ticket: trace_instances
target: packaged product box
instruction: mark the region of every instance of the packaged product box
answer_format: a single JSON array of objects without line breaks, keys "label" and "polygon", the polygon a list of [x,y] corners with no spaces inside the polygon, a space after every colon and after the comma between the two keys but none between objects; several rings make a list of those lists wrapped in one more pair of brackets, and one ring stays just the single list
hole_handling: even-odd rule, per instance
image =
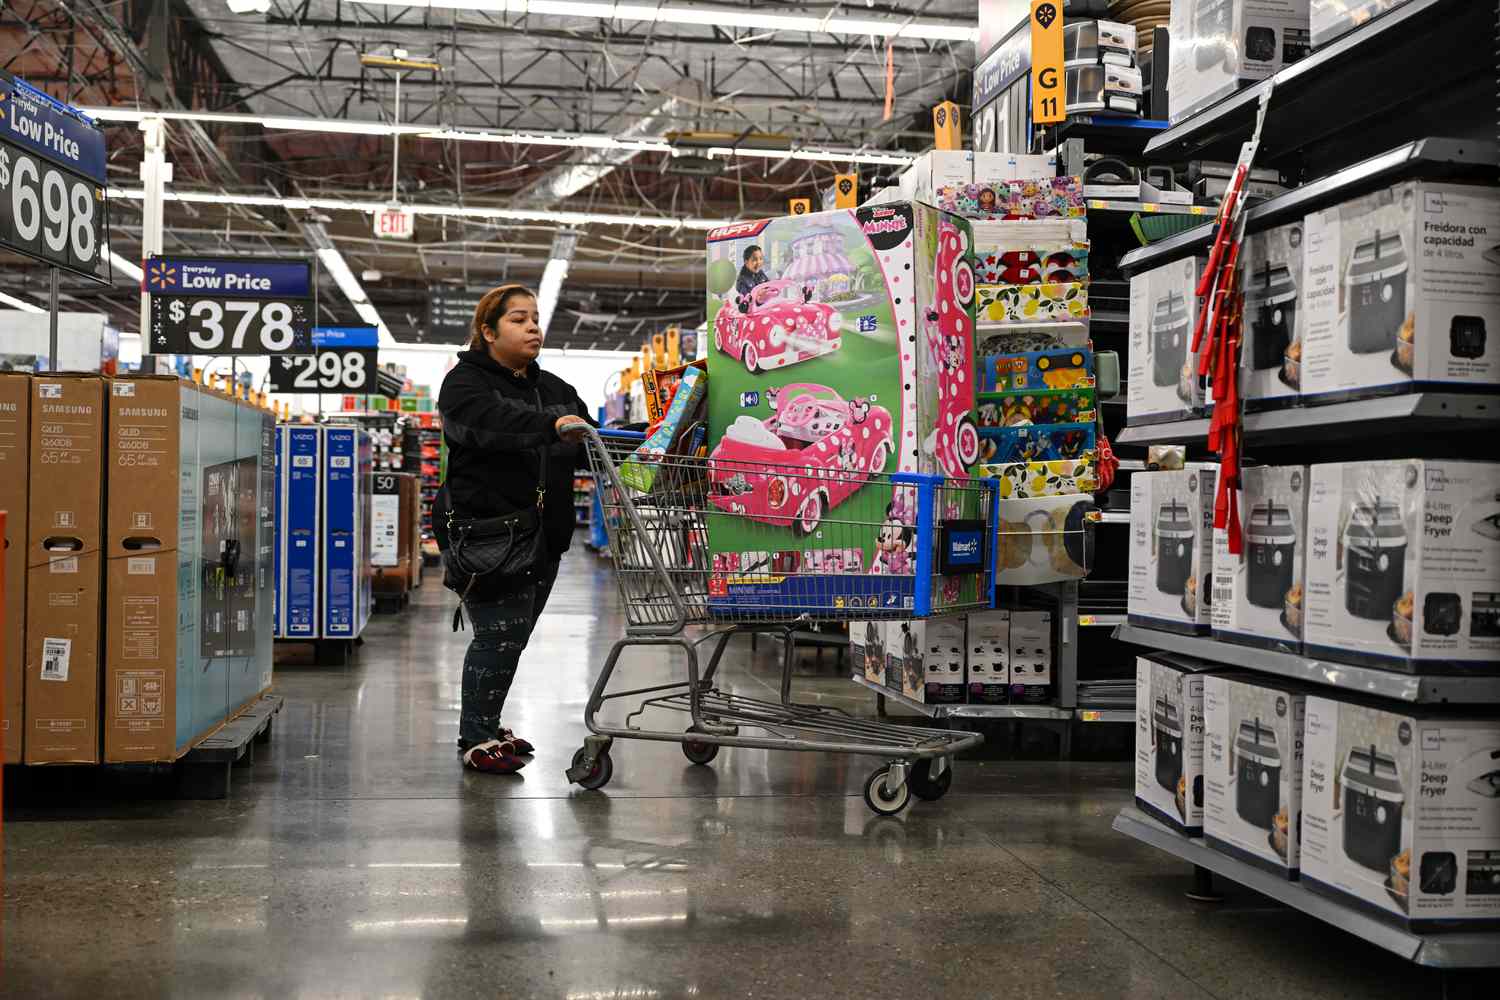
[{"label": "packaged product box", "polygon": [[1140,115],[1143,91],[1143,81],[1140,69],[1130,66],[1094,64],[1082,64],[1065,67],[1065,97],[1067,114],[1107,111],[1127,115]]},{"label": "packaged product box", "polygon": [[1302,815],[1304,725],[1307,694],[1299,685],[1263,675],[1211,674],[1204,678],[1203,703],[1205,729],[1203,836],[1209,847],[1293,880],[1299,870],[1299,845]]},{"label": "packaged product box", "polygon": [[998,479],[1000,499],[1086,494],[1092,496],[1098,489],[1097,452],[1090,450],[1075,459],[1021,462],[979,466],[978,476]]},{"label": "packaged product box", "polygon": [[1213,528],[1213,541],[1211,621],[1215,638],[1291,653],[1301,652],[1304,611],[1304,578],[1309,468],[1305,466],[1243,467],[1239,509],[1242,520],[1242,553],[1230,554],[1228,529]]},{"label": "packaged product box", "polygon": [[967,618],[968,677],[968,702],[972,704],[1004,704],[1009,702],[1010,684],[1010,628],[1011,612],[1006,609],[989,609],[970,612]]},{"label": "packaged product box", "polygon": [[1319,695],[1307,699],[1305,776],[1302,829],[1302,879],[1308,888],[1415,930],[1446,930],[1473,924],[1494,925],[1500,915],[1500,718],[1492,712],[1422,710],[1406,705],[1365,703]]},{"label": "packaged product box", "polygon": [[[1026,154],[976,151],[972,155],[972,179],[975,184],[984,187],[994,187],[997,183],[1031,179],[1050,179],[1056,175],[1056,153],[1038,154]],[[955,186],[951,181],[934,186],[934,192],[937,188]]]},{"label": "packaged product box", "polygon": [[1182,470],[1134,473],[1131,478],[1131,530],[1127,617],[1131,622],[1149,627],[1191,634],[1211,631],[1212,524],[1217,468],[1213,463],[1190,463]]},{"label": "packaged product box", "polygon": [[320,637],[321,549],[322,495],[320,470],[322,465],[323,428],[311,425],[284,424],[277,427],[277,527],[279,535],[276,599],[278,609],[276,638],[315,638]]},{"label": "packaged product box", "polygon": [[5,525],[0,545],[3,568],[4,593],[0,608],[5,625],[0,641],[0,666],[3,670],[3,721],[0,726],[4,749],[0,756],[4,763],[21,763],[24,733],[23,712],[26,648],[25,641],[27,574],[27,547],[31,395],[31,379],[24,373],[0,372],[0,511],[6,511]]},{"label": "packaged product box", "polygon": [[1057,390],[1033,390],[980,393],[977,398],[977,420],[979,428],[994,427],[1009,427],[1031,424],[1064,424],[1095,421],[1096,415],[1095,391],[1091,388],[1073,388]]},{"label": "packaged product box", "polygon": [[355,638],[361,634],[371,612],[373,596],[368,558],[368,509],[371,496],[371,448],[369,435],[360,428],[331,426],[324,428],[323,442],[322,561],[320,572],[323,588],[320,596],[322,638]]},{"label": "packaged product box", "polygon": [[1204,789],[1204,679],[1214,665],[1188,657],[1162,653],[1136,659],[1136,725],[1134,798],[1141,811],[1188,836],[1200,836],[1203,831]]},{"label": "packaged product box", "polygon": [[58,374],[34,377],[31,391],[30,496],[27,541],[27,584],[24,759],[27,764],[99,762],[101,561],[106,413],[105,379],[95,375]]},{"label": "packaged product box", "polygon": [[[976,279],[980,285],[1063,283],[1084,281],[1089,278],[1089,241],[1058,240],[1051,242],[1023,232],[977,244],[975,254]],[[1032,221],[1025,225],[1039,225]],[[980,235],[976,229],[976,241]]]},{"label": "packaged product box", "polygon": [[1066,65],[1108,64],[1118,66],[1134,66],[1137,48],[1137,30],[1135,25],[1105,20],[1081,19],[1067,21],[1064,26],[1064,59]]},{"label": "packaged product box", "polygon": [[1126,423],[1136,425],[1176,420],[1197,413],[1205,403],[1201,380],[1196,373],[1197,357],[1191,349],[1199,305],[1196,290],[1204,263],[1202,258],[1185,258],[1130,277],[1129,335],[1130,341]]},{"label": "packaged product box", "polygon": [[982,322],[993,324],[1032,324],[1044,322],[1074,323],[1083,321],[1091,317],[1087,282],[1069,281],[1020,284],[983,284],[978,287],[977,317]]},{"label": "packaged product box", "polygon": [[974,153],[962,150],[930,150],[917,158],[898,178],[897,185],[900,198],[905,201],[935,204],[938,190],[945,187],[970,185],[974,178]]},{"label": "packaged product box", "polygon": [[[978,458],[979,440],[974,422],[972,241],[967,222],[923,205],[897,203],[730,225],[708,234],[709,323],[714,344],[709,356],[709,494],[710,601],[713,608],[762,607],[771,599],[782,609],[814,610],[858,605],[898,612],[914,607],[916,491],[869,473],[923,472],[965,478]],[[948,603],[980,600],[983,576],[946,577],[942,592]],[[768,573],[756,567],[793,566],[797,572]],[[977,510],[945,512],[962,518],[984,516]],[[963,494],[977,506],[981,493]]]},{"label": "packaged product box", "polygon": [[1032,425],[981,427],[981,460],[987,463],[1000,464],[1053,461],[1077,459],[1096,450],[1097,422],[1081,423],[1051,423]]},{"label": "packaged product box", "polygon": [[1084,218],[1087,214],[1082,179],[1079,175],[1052,176],[1050,170],[1047,176],[939,188],[936,193],[936,206],[943,210],[982,220],[1013,219],[1051,220]]},{"label": "packaged product box", "polygon": [[925,702],[930,704],[949,703],[964,703],[967,691],[967,646],[966,619],[961,615],[926,620],[923,650],[925,673]]},{"label": "packaged product box", "polygon": [[1488,349],[1488,330],[1500,325],[1500,190],[1494,188],[1413,181],[1399,184],[1308,216],[1304,219],[1302,401],[1315,403],[1425,390],[1493,392],[1500,383],[1500,352]]},{"label": "packaged product box", "polygon": [[1052,615],[1050,611],[1026,610],[1012,610],[1010,618],[1010,663],[1011,701],[1019,703],[1039,703],[1045,701],[1052,681]]},{"label": "packaged product box", "polygon": [[1298,400],[1303,352],[1300,299],[1300,285],[1303,275],[1303,226],[1299,222],[1246,236],[1242,249],[1241,279],[1244,298],[1240,376],[1240,388],[1246,411],[1267,410],[1295,404]]},{"label": "packaged product box", "polygon": [[1315,49],[1326,45],[1364,24],[1376,16],[1401,5],[1410,0],[1310,0],[1310,21],[1311,43]]},{"label": "packaged product box", "polygon": [[697,367],[690,367],[683,374],[665,414],[659,424],[621,466],[619,472],[622,482],[638,490],[650,491],[661,468],[660,462],[671,450],[687,420],[698,412],[707,395],[708,376]]},{"label": "packaged product box", "polygon": [[1028,586],[1078,579],[1087,575],[1092,563],[1092,530],[1100,515],[1092,496],[1063,495],[1013,498],[1000,502],[1000,519],[997,531],[998,555],[998,584],[1004,586]]},{"label": "packaged product box", "polygon": [[[903,622],[897,620],[880,622],[884,638],[885,664],[883,683],[889,690],[900,693],[906,689],[906,679],[909,660],[919,659],[915,646],[915,640],[903,627]],[[914,672],[920,673],[920,663],[916,662],[911,665]]]},{"label": "packaged product box", "polygon": [[1304,644],[1307,655],[1419,673],[1493,673],[1500,656],[1500,463],[1408,459],[1320,465],[1311,468],[1307,529]]},{"label": "packaged product box", "polygon": [[1065,347],[1006,354],[985,354],[978,359],[980,390],[986,393],[1006,393],[1038,390],[1091,389],[1097,387],[1093,351],[1085,347]]},{"label": "packaged product box", "polygon": [[887,622],[871,620],[851,622],[849,627],[851,667],[855,674],[873,684],[885,685],[885,650]]},{"label": "packaged product box", "polygon": [[1169,24],[1170,35],[1168,113],[1173,124],[1241,87],[1245,83],[1264,79],[1310,53],[1309,0],[1172,0]]}]

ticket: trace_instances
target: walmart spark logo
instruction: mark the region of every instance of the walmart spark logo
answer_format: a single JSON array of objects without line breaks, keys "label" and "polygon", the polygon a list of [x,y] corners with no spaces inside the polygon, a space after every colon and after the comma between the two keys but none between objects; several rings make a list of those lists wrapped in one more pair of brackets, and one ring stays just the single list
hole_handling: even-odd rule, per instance
[{"label": "walmart spark logo", "polygon": [[156,262],[149,266],[147,279],[149,291],[166,291],[175,288],[177,283],[178,271],[177,266],[164,262]]}]

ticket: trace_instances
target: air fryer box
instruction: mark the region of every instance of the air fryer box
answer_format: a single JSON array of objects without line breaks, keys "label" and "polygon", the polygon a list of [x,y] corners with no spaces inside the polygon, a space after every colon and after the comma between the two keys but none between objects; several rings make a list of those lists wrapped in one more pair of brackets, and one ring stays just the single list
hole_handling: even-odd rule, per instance
[{"label": "air fryer box", "polygon": [[1419,673],[1492,673],[1500,661],[1500,463],[1405,459],[1312,466],[1309,493],[1304,642],[1307,655]]},{"label": "air fryer box", "polygon": [[30,495],[27,553],[27,585],[24,760],[28,764],[69,763],[93,764],[99,762],[99,726],[101,559],[104,472],[106,380],[96,375],[39,375],[32,380]]},{"label": "air fryer box", "polygon": [[1204,680],[1203,706],[1205,727],[1203,829],[1205,842],[1215,849],[1291,879],[1298,877],[1301,816],[1305,690],[1292,683],[1257,675],[1208,675]]},{"label": "air fryer box", "polygon": [[969,613],[967,629],[969,704],[1003,704],[1009,702],[1011,611],[1004,609],[989,609]]},{"label": "air fryer box", "polygon": [[1252,81],[1261,80],[1309,54],[1309,0],[1172,0],[1169,24],[1171,43],[1170,59],[1169,118],[1174,124]]},{"label": "air fryer box", "polygon": [[1011,698],[1012,702],[1037,703],[1046,701],[1052,679],[1052,615],[1050,611],[1016,610],[1011,612],[1010,631],[1010,670]]},{"label": "air fryer box", "polygon": [[1200,411],[1204,404],[1202,381],[1196,374],[1196,358],[1191,349],[1198,313],[1197,283],[1202,272],[1203,259],[1188,257],[1134,276],[1130,280],[1129,332],[1130,336],[1129,367],[1127,382],[1127,424],[1138,425],[1181,419]]},{"label": "air fryer box", "polygon": [[1265,410],[1294,405],[1298,400],[1302,368],[1302,310],[1300,288],[1303,277],[1303,225],[1299,222],[1246,236],[1242,249],[1240,278],[1244,297],[1240,375],[1240,389],[1246,411]]},{"label": "air fryer box", "polygon": [[1305,466],[1260,466],[1242,468],[1239,507],[1243,543],[1240,555],[1230,555],[1228,529],[1214,528],[1213,584],[1211,607],[1212,628],[1216,638],[1291,653],[1301,652],[1304,609],[1304,567],[1309,469]]},{"label": "air fryer box", "polygon": [[1493,188],[1412,181],[1387,188],[1306,217],[1303,288],[1302,401],[1323,402],[1425,390],[1493,392],[1500,381],[1500,350],[1487,337],[1500,327],[1500,192]]},{"label": "air fryer box", "polygon": [[1131,622],[1149,627],[1190,634],[1207,633],[1211,628],[1212,520],[1217,466],[1211,463],[1191,463],[1183,470],[1134,473],[1131,478],[1131,539],[1127,615]]},{"label": "air fryer box", "polygon": [[1145,813],[1188,836],[1200,836],[1203,828],[1204,673],[1215,665],[1192,658],[1160,653],[1152,657],[1137,657],[1136,666],[1135,802]]},{"label": "air fryer box", "polygon": [[925,678],[925,691],[920,699],[929,704],[965,702],[967,687],[967,648],[966,623],[963,615],[932,619],[916,623],[923,626],[921,645]]},{"label": "air fryer box", "polygon": [[23,373],[0,372],[0,510],[7,513],[0,547],[3,551],[3,600],[0,605],[5,627],[0,638],[0,666],[3,670],[3,763],[21,763],[23,747],[23,697],[25,670],[25,633],[27,566],[27,544],[31,392],[30,378]]},{"label": "air fryer box", "polygon": [[1424,711],[1405,706],[1358,703],[1319,695],[1307,699],[1302,876],[1308,888],[1416,930],[1448,929],[1462,924],[1500,922],[1500,718],[1492,714]]}]

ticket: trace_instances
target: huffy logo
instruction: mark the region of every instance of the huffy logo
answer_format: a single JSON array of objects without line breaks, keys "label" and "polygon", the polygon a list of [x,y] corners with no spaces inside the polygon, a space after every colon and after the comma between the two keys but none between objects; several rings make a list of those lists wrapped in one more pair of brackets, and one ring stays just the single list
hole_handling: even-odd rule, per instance
[{"label": "huffy logo", "polygon": [[756,220],[722,227],[709,231],[707,238],[710,241],[729,239],[756,234],[767,225],[769,220]]},{"label": "huffy logo", "polygon": [[1040,23],[1043,28],[1048,28],[1055,20],[1057,16],[1057,8],[1051,3],[1046,3],[1037,7],[1035,11],[1036,20]]},{"label": "huffy logo", "polygon": [[846,195],[850,194],[853,188],[853,182],[848,178],[841,178],[838,182],[839,193]]}]

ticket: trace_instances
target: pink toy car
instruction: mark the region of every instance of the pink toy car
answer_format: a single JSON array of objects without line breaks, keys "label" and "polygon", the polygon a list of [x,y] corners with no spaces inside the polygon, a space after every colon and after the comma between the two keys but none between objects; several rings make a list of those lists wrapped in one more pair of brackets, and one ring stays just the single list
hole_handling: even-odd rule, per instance
[{"label": "pink toy car", "polygon": [[814,358],[837,350],[840,345],[841,316],[835,308],[827,304],[807,301],[807,292],[800,283],[784,279],[765,282],[750,291],[748,312],[741,313],[737,302],[729,301],[718,311],[714,326],[714,343],[718,350],[740,359],[752,374]]},{"label": "pink toy car", "polygon": [[762,422],[743,414],[727,430],[709,460],[710,502],[721,510],[770,524],[791,524],[795,533],[806,537],[816,531],[824,516],[868,482],[868,474],[882,472],[894,449],[890,411],[859,398],[847,402],[835,391],[823,385],[802,383],[785,386],[771,398],[776,414]]},{"label": "pink toy car", "polygon": [[927,348],[938,376],[939,408],[937,423],[924,443],[924,449],[936,459],[943,475],[963,479],[980,454],[980,438],[971,414],[974,402],[974,386],[972,381],[973,327],[967,308],[973,301],[975,292],[974,272],[967,255],[967,239],[961,230],[946,221],[940,226],[934,276],[935,305],[925,317]]}]

